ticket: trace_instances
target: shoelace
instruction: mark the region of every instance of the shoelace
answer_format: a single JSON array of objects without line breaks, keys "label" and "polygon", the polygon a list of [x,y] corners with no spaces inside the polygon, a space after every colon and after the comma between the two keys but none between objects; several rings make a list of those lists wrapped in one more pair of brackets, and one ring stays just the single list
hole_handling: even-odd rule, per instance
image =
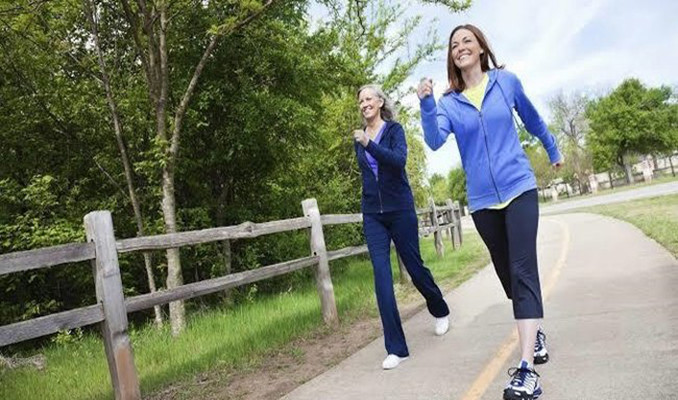
[{"label": "shoelace", "polygon": [[546,335],[540,330],[537,333],[537,339],[535,343],[535,352],[539,351],[539,350],[545,346]]},{"label": "shoelace", "polygon": [[513,367],[509,368],[507,372],[512,378],[511,383],[510,381],[511,386],[525,386],[526,380],[528,380],[528,375],[537,375],[535,377],[531,377],[531,384],[534,384],[534,381],[536,381],[536,378],[541,376],[534,370],[532,369]]}]

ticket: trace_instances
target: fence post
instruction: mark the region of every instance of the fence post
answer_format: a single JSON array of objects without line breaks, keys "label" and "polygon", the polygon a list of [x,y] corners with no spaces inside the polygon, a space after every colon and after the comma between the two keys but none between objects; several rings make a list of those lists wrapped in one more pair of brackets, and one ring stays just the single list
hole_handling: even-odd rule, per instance
[{"label": "fence post", "polygon": [[455,205],[454,214],[456,222],[456,231],[458,238],[458,244],[460,247],[463,243],[463,232],[461,218],[461,207],[459,201],[455,201],[454,203]]},{"label": "fence post", "polygon": [[96,258],[93,263],[97,301],[102,304],[105,319],[101,324],[105,350],[116,400],[132,400],[141,399],[138,377],[135,366],[132,346],[127,332],[128,323],[120,273],[111,213],[107,211],[96,211],[88,214],[83,218],[88,242],[94,242]]},{"label": "fence post", "polygon": [[445,230],[447,238],[449,238],[453,246],[453,249],[456,249],[455,242],[454,244],[453,230],[455,226],[454,216],[453,212],[452,203],[451,199],[447,198],[445,202],[445,206],[449,209],[444,212],[445,218],[445,223],[452,226]]},{"label": "fence post", "polygon": [[402,259],[401,258],[396,248],[396,252],[399,269],[400,283],[403,284],[410,284],[412,283],[412,279],[407,270]]},{"label": "fence post", "polygon": [[672,153],[670,156],[669,154],[669,161],[671,169],[672,176],[674,177],[676,176],[673,163],[672,161],[673,155]]},{"label": "fence post", "polygon": [[441,258],[444,254],[444,249],[442,239],[442,235],[438,229],[439,227],[437,210],[433,198],[429,198],[429,204],[431,209],[430,214],[431,224],[434,231],[434,242],[437,255]]},{"label": "fence post", "polygon": [[338,323],[338,318],[332,282],[329,268],[329,264],[319,210],[316,199],[312,198],[302,201],[302,208],[305,216],[311,219],[311,233],[310,244],[312,255],[320,257],[316,271],[316,284],[321,303],[323,318],[326,324],[331,325]]},{"label": "fence post", "polygon": [[454,202],[450,199],[446,199],[446,204],[450,209],[450,220],[453,225],[450,229],[451,242],[456,250],[461,244],[461,224],[460,217],[458,217],[458,213],[460,213],[459,204]]}]

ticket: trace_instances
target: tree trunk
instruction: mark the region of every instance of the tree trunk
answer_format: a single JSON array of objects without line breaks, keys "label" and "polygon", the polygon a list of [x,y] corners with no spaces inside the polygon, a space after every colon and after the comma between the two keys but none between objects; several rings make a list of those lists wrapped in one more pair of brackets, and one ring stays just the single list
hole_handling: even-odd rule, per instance
[{"label": "tree trunk", "polygon": [[[116,103],[115,103],[105,62],[99,40],[97,19],[95,6],[91,0],[84,0],[88,18],[92,28],[95,49],[97,53],[99,66],[101,70],[101,77],[104,88],[114,127],[114,131],[123,166],[126,181],[131,204],[133,209],[135,220],[137,227],[137,236],[144,236],[143,219],[134,184],[133,174],[122,133],[122,129]],[[156,292],[156,285],[153,273],[151,253],[145,251],[143,255],[145,268],[150,292]],[[163,320],[160,306],[154,306],[155,322],[158,327],[162,326]]]},{"label": "tree trunk", "polygon": [[[220,243],[220,249],[223,261],[223,267],[221,271],[221,275],[224,276],[232,273],[232,259],[231,240],[225,240]],[[223,226],[226,224],[225,211],[225,205],[227,201],[228,195],[227,187],[230,187],[230,183],[226,188],[222,183],[218,198],[218,202],[216,212],[216,220],[217,226]],[[226,289],[223,293],[223,299],[225,303],[230,304],[231,302],[231,289]],[[221,176],[220,172],[217,176]]]},{"label": "tree trunk", "polygon": [[633,184],[634,182],[632,167],[628,163],[624,163],[624,168],[628,184]]},{"label": "tree trunk", "polygon": [[[163,142],[167,142],[167,128],[166,120],[169,85],[168,52],[167,54],[166,34],[168,22],[167,15],[167,5],[161,1],[159,5],[160,21],[160,27],[158,31],[159,76],[159,82],[160,91],[156,108],[157,134]],[[163,164],[162,199],[162,208],[166,233],[177,233],[175,192],[174,181],[174,171],[177,158],[177,154],[172,152],[172,145],[165,152],[165,160]],[[167,262],[167,288],[172,289],[182,285],[183,281],[179,248],[171,248],[166,250]],[[169,304],[171,331],[173,336],[177,336],[185,329],[185,307],[183,301],[176,301]]]},{"label": "tree trunk", "polygon": [[[175,197],[174,186],[174,177],[172,171],[165,167],[163,173],[163,194],[162,207],[166,233],[177,233]],[[171,248],[166,250],[167,262],[167,288],[170,289],[183,285],[183,280],[180,257],[180,253],[178,248]],[[169,307],[170,311],[170,322],[172,335],[176,336],[180,334],[185,327],[185,309],[183,301],[176,301],[170,303]]]}]

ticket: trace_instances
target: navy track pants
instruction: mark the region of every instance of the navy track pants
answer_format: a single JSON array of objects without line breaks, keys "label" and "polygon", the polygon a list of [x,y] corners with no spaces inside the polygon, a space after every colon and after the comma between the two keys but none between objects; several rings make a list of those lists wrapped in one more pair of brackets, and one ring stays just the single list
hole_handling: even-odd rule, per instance
[{"label": "navy track pants", "polygon": [[388,212],[379,214],[368,213],[363,215],[363,227],[374,272],[375,292],[384,332],[386,350],[388,354],[393,354],[403,357],[409,354],[398,310],[393,287],[393,280],[390,259],[390,244],[392,240],[415,286],[425,299],[429,312],[435,317],[443,317],[449,315],[449,309],[439,288],[435,283],[430,270],[423,265],[423,261],[420,254],[417,216],[414,209],[408,210]]}]

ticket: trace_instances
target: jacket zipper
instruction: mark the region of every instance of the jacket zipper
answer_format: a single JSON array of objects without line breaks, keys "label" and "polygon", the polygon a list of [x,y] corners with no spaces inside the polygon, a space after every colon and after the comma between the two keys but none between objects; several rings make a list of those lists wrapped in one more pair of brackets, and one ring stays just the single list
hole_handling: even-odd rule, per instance
[{"label": "jacket zipper", "polygon": [[502,201],[494,176],[492,169],[492,163],[490,158],[490,154],[489,147],[487,139],[487,134],[483,120],[481,111],[479,111],[479,117],[481,126],[482,126],[485,145],[488,158],[489,170],[491,179],[500,203],[502,203]]}]

